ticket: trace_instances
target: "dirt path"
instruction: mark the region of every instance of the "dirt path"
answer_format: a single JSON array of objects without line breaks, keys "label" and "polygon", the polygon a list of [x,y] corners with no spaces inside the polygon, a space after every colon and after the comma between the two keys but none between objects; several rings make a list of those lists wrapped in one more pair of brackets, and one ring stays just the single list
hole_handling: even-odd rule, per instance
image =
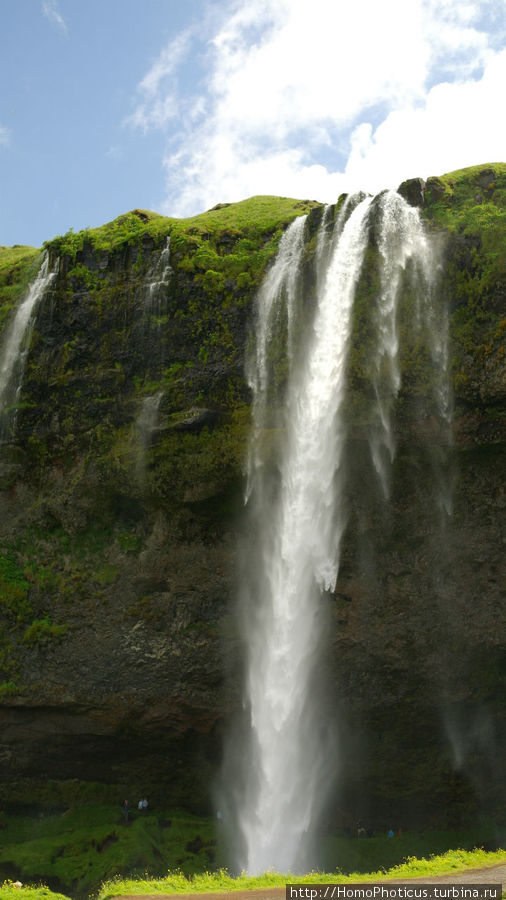
[{"label": "dirt path", "polygon": [[[168,897],[172,900],[213,900],[282,900],[285,896],[285,886],[280,887],[268,887],[251,890],[241,890],[230,892],[216,893],[176,894],[162,894],[122,895],[111,900],[163,900]],[[454,872],[449,874],[434,876],[421,876],[413,878],[395,879],[389,879],[381,884],[403,884],[407,882],[429,884],[448,883],[502,883],[503,891],[506,884],[506,863],[480,868]],[[361,886],[380,882],[360,882]]]}]

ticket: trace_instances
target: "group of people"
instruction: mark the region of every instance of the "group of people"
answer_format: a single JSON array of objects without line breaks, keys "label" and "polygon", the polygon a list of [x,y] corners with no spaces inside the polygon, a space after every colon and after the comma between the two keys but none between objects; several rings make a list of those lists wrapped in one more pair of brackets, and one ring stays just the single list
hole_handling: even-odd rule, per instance
[{"label": "group of people", "polygon": [[[374,832],[372,828],[366,828],[361,820],[358,820],[356,827],[356,834],[357,838],[374,837]],[[401,837],[402,835],[402,829],[398,828],[395,832],[391,827],[387,832],[387,836],[392,839],[394,836]],[[351,837],[351,831],[349,827],[347,827],[344,829],[346,837]]]},{"label": "group of people", "polygon": [[[128,799],[125,799],[122,805],[122,809],[123,817],[126,824],[129,820],[130,806]],[[137,808],[139,812],[146,814],[148,807],[148,802],[147,798],[143,798],[138,801]]]}]

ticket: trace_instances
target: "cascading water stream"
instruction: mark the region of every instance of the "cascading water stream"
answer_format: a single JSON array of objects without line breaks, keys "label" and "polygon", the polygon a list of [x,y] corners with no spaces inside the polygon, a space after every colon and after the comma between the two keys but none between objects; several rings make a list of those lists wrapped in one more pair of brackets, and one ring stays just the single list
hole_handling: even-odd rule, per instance
[{"label": "cascading water stream", "polygon": [[170,264],[170,235],[168,235],[165,246],[162,250],[157,258],[152,270],[148,276],[147,291],[149,305],[153,307],[154,311],[159,312],[161,311],[155,307],[160,305],[160,296],[164,287],[168,285],[173,270]]},{"label": "cascading water stream", "polygon": [[49,259],[45,251],[39,271],[22,300],[3,338],[0,350],[0,416],[4,415],[8,405],[14,402],[19,394],[21,388],[27,354],[30,344],[30,338],[34,323],[36,310],[38,305],[58,271],[59,260],[57,260],[54,268],[49,272]]},{"label": "cascading water stream", "polygon": [[[257,314],[255,344],[255,351],[248,363],[247,370],[248,383],[253,393],[253,424],[248,461],[246,501],[250,496],[258,471],[262,466],[262,451],[259,443],[262,430],[265,426],[268,407],[268,394],[270,378],[272,374],[268,363],[268,353],[274,322],[282,301],[286,301],[289,332],[293,322],[293,314],[302,254],[304,248],[303,235],[306,216],[300,216],[293,221],[282,237],[275,262],[261,285],[257,300]],[[291,350],[291,341],[289,337],[289,345]]]},{"label": "cascading water stream", "polygon": [[[396,191],[387,191],[379,196],[379,225],[378,248],[380,255],[380,289],[376,305],[374,320],[376,339],[372,363],[372,380],[375,398],[372,427],[369,432],[371,455],[384,496],[388,500],[390,467],[395,455],[395,443],[393,438],[391,417],[393,403],[398,393],[401,382],[398,358],[399,343],[398,328],[398,303],[401,286],[408,262],[413,263],[412,278],[420,280],[423,290],[417,292],[417,319],[430,317],[432,257],[431,249],[417,209],[411,207]],[[420,311],[420,294],[424,308]]]},{"label": "cascading water stream", "polygon": [[139,455],[137,461],[137,475],[140,482],[144,483],[146,476],[147,454],[157,425],[159,406],[164,392],[160,391],[155,394],[144,398],[142,402],[140,410],[135,423],[139,441]]},{"label": "cascading water stream", "polygon": [[[287,391],[286,439],[281,459],[279,492],[272,502],[265,502],[267,491],[259,484],[257,510],[262,570],[258,592],[258,606],[246,628],[248,647],[247,697],[251,715],[252,737],[250,747],[252,773],[247,805],[240,811],[240,824],[246,847],[246,868],[253,873],[273,867],[285,872],[305,866],[305,854],[325,792],[331,749],[311,711],[311,685],[316,659],[322,644],[321,591],[333,588],[337,574],[340,535],[344,526],[338,478],[345,431],[338,414],[344,397],[346,366],[354,294],[367,242],[367,217],[371,199],[364,199],[345,221],[347,207],[335,227],[342,231],[331,253],[305,355],[291,371]],[[262,478],[258,440],[265,416],[269,323],[283,283],[287,286],[288,303],[295,290],[289,285],[284,266],[300,260],[300,240],[303,224],[294,224],[287,233],[277,261],[260,293],[255,376],[251,381],[255,392],[252,459],[260,483]]]}]

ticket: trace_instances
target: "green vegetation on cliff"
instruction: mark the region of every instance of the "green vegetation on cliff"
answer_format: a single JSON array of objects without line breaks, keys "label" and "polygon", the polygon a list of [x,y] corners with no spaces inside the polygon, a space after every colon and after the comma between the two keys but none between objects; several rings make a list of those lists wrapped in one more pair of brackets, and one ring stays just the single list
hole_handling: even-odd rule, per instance
[{"label": "green vegetation on cliff", "polygon": [[0,333],[3,329],[7,318],[14,304],[21,296],[36,273],[36,265],[41,251],[31,247],[16,245],[12,247],[0,247]]},{"label": "green vegetation on cliff", "polygon": [[[504,360],[504,343],[506,328],[506,178],[506,163],[496,163],[456,171],[441,177],[428,179],[426,193],[426,213],[429,223],[447,231],[446,246],[443,252],[442,289],[448,297],[452,312],[451,332],[453,357],[452,363],[456,395],[465,400],[471,400],[483,394],[484,384],[488,382],[488,393],[492,400],[501,401]],[[493,397],[492,385],[498,394]]]}]

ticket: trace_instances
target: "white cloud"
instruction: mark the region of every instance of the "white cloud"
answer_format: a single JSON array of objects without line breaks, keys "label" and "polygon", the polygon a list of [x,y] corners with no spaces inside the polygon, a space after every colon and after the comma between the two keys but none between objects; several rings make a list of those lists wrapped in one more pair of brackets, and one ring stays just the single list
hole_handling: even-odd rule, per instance
[{"label": "white cloud", "polygon": [[137,91],[140,99],[133,113],[124,121],[146,133],[151,128],[165,129],[171,120],[177,116],[179,109],[179,104],[177,94],[177,81],[173,76],[178,67],[186,56],[190,45],[191,35],[189,29],[181,33],[164,48],[138,86]]},{"label": "white cloud", "polygon": [[2,145],[7,146],[10,142],[10,136],[11,132],[7,127],[0,125],[0,146]]},{"label": "white cloud", "polygon": [[122,147],[117,145],[111,145],[105,153],[105,156],[116,161],[121,161],[124,157],[124,152]]},{"label": "white cloud", "polygon": [[176,69],[190,51],[190,34],[185,31],[164,50],[138,87],[142,99],[130,121],[143,130],[176,126],[166,150],[167,197],[163,208],[171,214],[188,215],[222,201],[236,200],[255,193],[272,193],[331,200],[341,191],[361,186],[370,189],[398,183],[407,176],[444,171],[506,155],[498,85],[503,75],[503,57],[497,46],[497,26],[491,27],[495,5],[491,0],[355,0],[351,3],[315,0],[235,0],[223,5],[221,21],[208,36],[206,48],[207,77],[190,96],[183,96]]},{"label": "white cloud", "polygon": [[360,125],[352,134],[352,147],[346,168],[346,181],[354,189],[360,186],[373,192],[387,186],[396,186],[406,177],[437,175],[454,169],[482,163],[504,161],[506,157],[506,122],[501,112],[506,81],[506,49],[490,59],[480,79],[456,83],[443,83],[436,86],[429,92],[423,106],[392,111],[375,131],[368,125]]},{"label": "white cloud", "polygon": [[57,7],[57,0],[42,0],[42,10],[43,14],[51,24],[55,25],[65,36],[68,36],[68,29],[66,24]]}]

